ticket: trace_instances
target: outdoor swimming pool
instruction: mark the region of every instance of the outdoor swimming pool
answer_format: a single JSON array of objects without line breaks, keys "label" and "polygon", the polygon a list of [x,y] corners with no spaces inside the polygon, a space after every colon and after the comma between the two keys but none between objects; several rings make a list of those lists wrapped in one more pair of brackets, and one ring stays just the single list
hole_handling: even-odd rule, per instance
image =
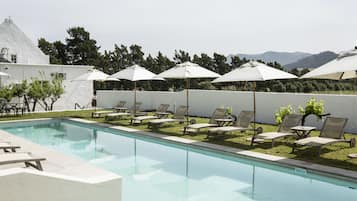
[{"label": "outdoor swimming pool", "polygon": [[123,177],[123,201],[142,201],[146,200],[163,201],[245,201],[251,200],[268,201],[357,201],[357,184],[296,170],[254,161],[186,147],[146,138],[134,136],[132,134],[112,129],[66,120],[47,120],[41,121],[0,124],[0,129],[61,152],[86,160],[92,164],[116,173]]}]

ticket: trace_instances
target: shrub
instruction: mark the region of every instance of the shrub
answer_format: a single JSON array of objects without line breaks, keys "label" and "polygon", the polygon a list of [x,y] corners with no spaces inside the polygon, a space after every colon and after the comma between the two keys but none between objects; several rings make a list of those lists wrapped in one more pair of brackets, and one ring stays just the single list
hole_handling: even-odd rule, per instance
[{"label": "shrub", "polygon": [[305,121],[305,118],[310,115],[315,115],[319,117],[320,118],[322,118],[324,111],[324,104],[322,100],[317,102],[315,98],[311,98],[306,104],[305,108],[304,108],[301,106],[299,106],[299,111],[302,115],[303,114],[302,124],[304,125]]},{"label": "shrub", "polygon": [[293,109],[291,105],[289,105],[285,107],[280,107],[278,111],[275,114],[275,121],[278,125],[281,124],[282,121],[286,115],[291,114],[293,113]]}]

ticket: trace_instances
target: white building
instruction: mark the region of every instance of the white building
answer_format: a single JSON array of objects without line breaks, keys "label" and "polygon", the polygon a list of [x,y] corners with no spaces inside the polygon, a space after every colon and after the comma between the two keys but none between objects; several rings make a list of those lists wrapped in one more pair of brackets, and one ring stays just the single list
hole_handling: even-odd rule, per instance
[{"label": "white building", "polygon": [[[10,74],[10,77],[1,77],[1,84],[4,85],[14,83],[20,83],[24,80],[28,80],[29,82],[34,78],[45,80],[51,80],[54,75],[59,74],[64,78],[64,82],[65,92],[60,99],[55,103],[54,108],[56,110],[60,110],[73,109],[76,102],[77,103],[82,106],[88,106],[90,103],[93,96],[93,84],[91,81],[85,82],[72,82],[71,80],[85,73],[89,70],[93,68],[93,66],[63,65],[55,65],[49,64],[49,56],[45,55],[14,23],[11,19],[6,19],[0,26],[0,71]],[[40,105],[36,109],[41,110]]]}]

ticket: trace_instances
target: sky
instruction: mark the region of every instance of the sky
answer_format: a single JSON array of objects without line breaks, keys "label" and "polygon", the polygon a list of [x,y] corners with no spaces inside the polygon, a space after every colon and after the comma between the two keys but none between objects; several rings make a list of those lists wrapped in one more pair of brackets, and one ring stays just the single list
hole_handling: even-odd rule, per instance
[{"label": "sky", "polygon": [[215,52],[226,55],[240,53],[261,53],[267,51],[286,51],[293,52],[297,51],[315,53],[327,50],[338,52],[350,49],[357,45],[357,0],[351,0],[8,0],[1,3],[0,21],[10,16],[17,25],[34,41],[41,37],[50,41],[63,40],[67,36],[66,31],[69,27],[82,26],[88,30],[101,47],[101,51],[112,50],[115,44],[122,44],[126,45],[137,44],[143,47],[144,52],[156,55],[159,50],[169,56],[173,55],[175,50],[182,49],[191,53],[206,53],[211,54]]}]

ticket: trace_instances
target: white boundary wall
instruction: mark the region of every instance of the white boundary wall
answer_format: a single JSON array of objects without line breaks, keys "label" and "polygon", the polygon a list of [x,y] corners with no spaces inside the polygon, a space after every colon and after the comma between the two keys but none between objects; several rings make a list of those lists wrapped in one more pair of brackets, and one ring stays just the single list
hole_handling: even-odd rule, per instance
[{"label": "white boundary wall", "polygon": [[[93,81],[70,81],[81,75],[88,72],[88,70],[93,68],[93,66],[65,65],[44,65],[14,64],[0,63],[0,71],[7,73],[11,76],[9,77],[1,77],[1,85],[8,85],[14,83],[21,83],[23,79],[29,82],[34,78],[48,80],[52,80],[51,74],[56,73],[61,73],[65,74],[66,78],[63,82],[64,88],[64,93],[58,101],[54,105],[54,110],[65,110],[74,109],[75,103],[79,103],[82,106],[90,106],[91,101],[93,97]],[[43,111],[40,105],[37,105],[37,111]],[[43,77],[40,76],[40,73],[44,73]]]},{"label": "white boundary wall", "polygon": [[[318,100],[324,100],[325,113],[330,113],[334,116],[345,117],[349,119],[346,131],[350,132],[357,133],[357,96],[353,95],[339,95],[317,94],[287,93],[277,93],[257,92],[256,98],[257,102],[257,121],[270,124],[274,123],[274,114],[281,106],[292,105],[297,113],[299,104],[304,106],[309,99],[314,97]],[[189,111],[190,115],[201,116],[210,116],[215,108],[222,106],[233,107],[233,113],[237,115],[242,110],[252,110],[253,106],[252,92],[213,90],[190,90],[189,103],[190,107]],[[170,104],[170,110],[174,111],[176,106],[186,104],[186,91],[177,92],[159,91],[137,91],[137,102],[143,102],[142,109],[148,110],[157,108],[160,103],[165,103]],[[119,100],[123,100],[127,101],[127,106],[131,106],[133,102],[133,91],[99,90],[97,94],[98,107],[110,108],[117,104]],[[321,122],[311,119],[306,123],[312,125],[321,126]]]}]

